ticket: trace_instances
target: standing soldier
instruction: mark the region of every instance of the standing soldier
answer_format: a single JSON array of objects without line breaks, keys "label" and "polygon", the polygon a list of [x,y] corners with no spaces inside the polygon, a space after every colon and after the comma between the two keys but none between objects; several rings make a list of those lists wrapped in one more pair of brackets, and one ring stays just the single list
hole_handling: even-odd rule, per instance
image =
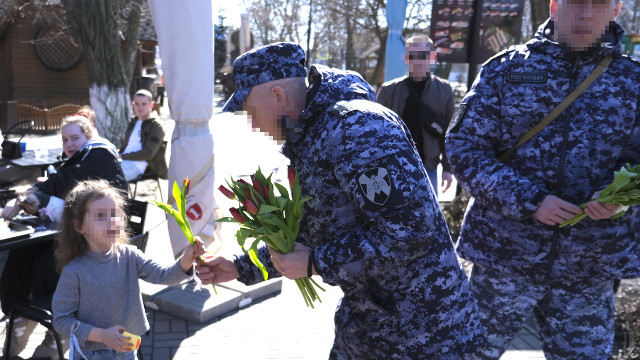
[{"label": "standing soldier", "polygon": [[[393,112],[376,103],[374,90],[356,73],[316,65],[311,67],[307,85],[304,52],[298,44],[280,43],[256,49],[241,56],[234,63],[233,72],[237,90],[225,106],[224,111],[244,110],[250,117],[254,127],[277,139],[286,141],[283,151],[298,171],[302,195],[313,198],[306,203],[297,243],[291,253],[284,254],[262,247],[258,256],[272,277],[283,275],[292,280],[318,274],[328,284],[340,286],[345,294],[335,315],[335,342],[330,354],[330,359],[461,359],[483,343],[481,331],[465,274],[455,254],[445,221],[428,181],[420,159],[403,123]],[[241,255],[234,260],[219,257],[198,268],[204,283],[229,281],[236,278],[247,285],[264,280],[259,269],[252,264],[248,256]]]},{"label": "standing soldier", "polygon": [[[608,359],[612,350],[614,331],[614,279],[640,276],[640,209],[634,206],[622,218],[610,219],[621,208],[592,201],[613,178],[613,173],[627,163],[640,164],[640,63],[620,54],[620,43],[623,31],[615,22],[621,7],[619,0],[551,0],[550,5],[551,18],[541,26],[533,40],[497,55],[487,62],[456,113],[447,137],[447,150],[455,176],[473,197],[464,219],[458,246],[461,256],[474,262],[470,281],[481,315],[488,346],[477,358],[498,360],[531,313],[535,313],[545,354],[548,359]],[[588,217],[573,227],[558,227],[563,221],[584,212],[578,205],[589,201],[584,211]],[[583,92],[555,117],[553,110],[576,89]],[[530,129],[539,131],[522,143],[515,145]],[[548,116],[552,121],[545,126],[541,120]]]}]

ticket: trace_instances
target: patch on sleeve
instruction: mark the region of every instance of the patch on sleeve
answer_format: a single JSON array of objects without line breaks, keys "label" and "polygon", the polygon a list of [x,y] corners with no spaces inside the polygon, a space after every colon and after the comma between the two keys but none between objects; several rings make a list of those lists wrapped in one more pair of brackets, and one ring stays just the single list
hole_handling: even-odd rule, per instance
[{"label": "patch on sleeve", "polygon": [[368,202],[380,206],[384,205],[390,197],[393,188],[393,184],[391,180],[391,177],[387,169],[382,167],[375,167],[362,172],[357,176],[357,180],[360,190]]},{"label": "patch on sleeve", "polygon": [[463,104],[465,103],[459,105],[455,112],[449,125],[448,131],[446,132],[450,132],[452,131],[460,124],[462,120],[466,115],[468,108],[467,104]]}]

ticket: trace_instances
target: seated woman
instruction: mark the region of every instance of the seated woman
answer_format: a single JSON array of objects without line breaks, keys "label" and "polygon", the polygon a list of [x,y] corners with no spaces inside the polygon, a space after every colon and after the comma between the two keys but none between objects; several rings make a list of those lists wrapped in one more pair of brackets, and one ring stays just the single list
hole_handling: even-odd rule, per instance
[{"label": "seated woman", "polygon": [[[69,191],[81,180],[104,179],[126,194],[127,186],[119,161],[117,150],[111,143],[94,135],[94,129],[87,117],[76,115],[64,118],[61,127],[63,148],[66,159],[45,182],[35,184],[18,198],[18,202],[6,206],[0,214],[5,219],[13,218],[22,210],[28,213],[50,218],[55,221],[60,221],[64,205],[64,199]],[[38,298],[52,295],[55,291],[59,275],[55,270],[53,251],[53,241],[10,250],[0,281],[0,301],[4,315],[9,315],[14,304]],[[37,324],[26,319],[15,322],[12,339],[11,354],[4,354],[6,358],[17,355],[25,348],[27,341]],[[47,332],[43,343],[37,347],[33,357],[45,357],[58,358],[53,333]]]}]

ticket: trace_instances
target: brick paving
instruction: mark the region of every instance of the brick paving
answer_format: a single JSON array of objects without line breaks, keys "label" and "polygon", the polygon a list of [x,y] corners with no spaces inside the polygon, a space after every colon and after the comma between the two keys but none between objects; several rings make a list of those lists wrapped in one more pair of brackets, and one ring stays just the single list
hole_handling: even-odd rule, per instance
[{"label": "brick paving", "polygon": [[[233,311],[200,324],[182,319],[163,312],[147,308],[147,315],[151,328],[149,334],[142,337],[142,350],[145,359],[163,360],[168,359],[201,359],[205,358],[228,359],[327,359],[333,340],[333,314],[341,296],[341,291],[337,288],[323,285],[328,292],[320,294],[324,302],[314,309],[306,308],[294,282],[283,280],[281,293],[254,302],[249,306]],[[285,176],[286,161],[278,152],[279,147],[257,132],[252,132],[247,123],[232,115],[215,114],[212,124],[215,144],[216,162],[216,185],[232,174],[234,177],[251,174],[259,164],[265,172],[276,170],[274,177]],[[145,227],[151,233],[147,254],[161,263],[171,263],[172,259],[165,215],[160,210],[150,205]],[[503,360],[544,359],[535,332],[535,327],[528,325],[518,335]],[[221,251],[224,255],[236,252],[233,225],[226,224],[222,227],[225,243]],[[26,360],[44,337],[44,327],[39,326],[31,337],[26,349],[19,355]],[[59,136],[27,138],[28,148],[36,138],[39,145],[57,147]],[[147,186],[139,190],[138,198],[150,199],[155,197],[155,182],[148,182]],[[229,199],[218,199],[220,207],[224,209],[234,205]],[[4,267],[7,252],[0,252],[0,268]],[[4,346],[4,330],[0,335],[1,346]],[[163,190],[167,188],[167,181],[162,181]],[[171,129],[172,121],[166,121],[167,126]],[[1,321],[7,319],[0,313]]]}]

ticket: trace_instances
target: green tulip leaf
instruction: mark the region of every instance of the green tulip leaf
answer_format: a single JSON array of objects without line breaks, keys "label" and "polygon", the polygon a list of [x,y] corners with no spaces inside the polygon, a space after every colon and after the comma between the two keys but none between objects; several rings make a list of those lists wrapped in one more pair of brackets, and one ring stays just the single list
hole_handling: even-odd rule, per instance
[{"label": "green tulip leaf", "polygon": [[289,199],[289,193],[287,189],[282,185],[278,183],[274,183],[275,186],[278,190],[281,196],[285,198]]},{"label": "green tulip leaf", "polygon": [[280,208],[274,206],[263,204],[260,207],[258,214],[258,216],[263,214],[275,212],[280,210]]},{"label": "green tulip leaf", "polygon": [[258,253],[257,244],[258,246],[259,241],[255,241],[252,245],[248,252],[248,255],[253,264],[259,268],[262,274],[265,281],[268,280],[268,273],[266,269],[262,263],[259,260],[257,255]]},{"label": "green tulip leaf", "polygon": [[278,197],[277,196],[276,201],[278,208],[282,209],[286,209],[286,206],[288,202],[290,202],[291,201],[287,198],[283,197]]}]

